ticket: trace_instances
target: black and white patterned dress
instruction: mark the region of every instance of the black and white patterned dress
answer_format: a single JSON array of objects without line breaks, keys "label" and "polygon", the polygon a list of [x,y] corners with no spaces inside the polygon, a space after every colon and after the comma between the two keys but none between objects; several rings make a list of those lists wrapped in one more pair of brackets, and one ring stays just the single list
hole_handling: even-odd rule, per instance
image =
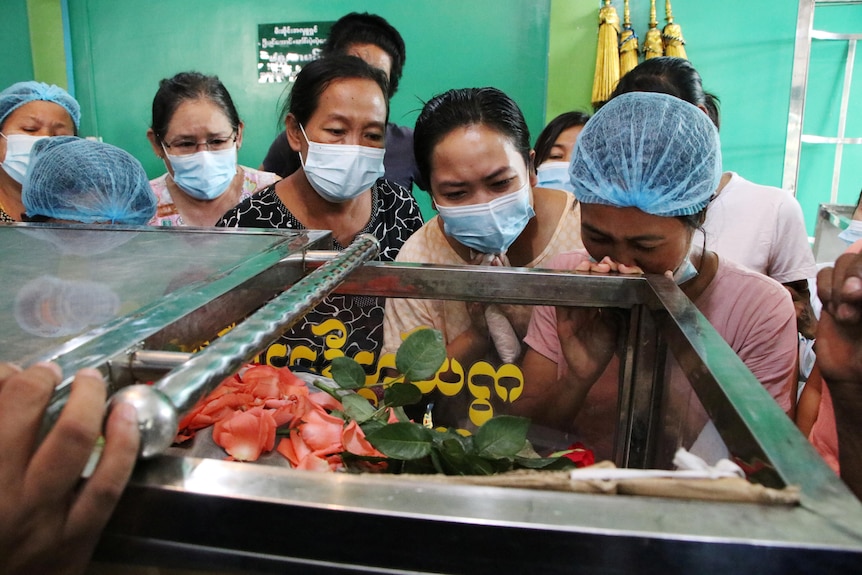
[{"label": "black and white patterned dress", "polygon": [[[353,358],[365,367],[370,376],[376,372],[377,357],[383,341],[384,298],[339,295],[335,294],[327,298],[286,333],[259,358],[263,362],[279,367],[287,365],[304,367],[327,375],[332,358],[342,355]],[[367,224],[360,233],[370,233],[380,241],[379,261],[393,261],[406,240],[423,225],[421,213],[411,193],[397,184],[381,178],[372,187],[372,214]],[[220,227],[246,227],[292,229],[306,229],[282,203],[275,191],[275,184],[259,191],[224,215],[216,225]],[[333,240],[334,249],[341,251],[345,248]]]}]

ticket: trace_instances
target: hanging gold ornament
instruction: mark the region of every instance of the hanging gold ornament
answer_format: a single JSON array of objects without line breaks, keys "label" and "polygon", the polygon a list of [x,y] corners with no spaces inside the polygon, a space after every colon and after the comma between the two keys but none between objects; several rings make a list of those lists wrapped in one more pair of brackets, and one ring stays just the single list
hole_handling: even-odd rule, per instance
[{"label": "hanging gold ornament", "polygon": [[657,28],[656,9],[655,0],[651,0],[649,28],[644,39],[643,51],[645,59],[650,59],[664,55],[661,33]]},{"label": "hanging gold ornament", "polygon": [[666,0],[666,16],[667,24],[664,28],[662,34],[665,55],[687,59],[686,51],[684,47],[685,43],[680,25],[674,22],[670,0]]},{"label": "hanging gold ornament", "polygon": [[620,74],[619,41],[620,26],[618,14],[611,4],[610,0],[604,0],[604,4],[601,8],[599,14],[599,27],[596,66],[592,94],[592,103],[595,105],[606,102],[609,98],[619,80]]},{"label": "hanging gold ornament", "polygon": [[621,77],[638,65],[638,38],[634,30],[631,25],[630,16],[629,0],[625,0],[624,5],[624,18],[622,30],[620,37],[619,49],[620,53],[620,77]]}]

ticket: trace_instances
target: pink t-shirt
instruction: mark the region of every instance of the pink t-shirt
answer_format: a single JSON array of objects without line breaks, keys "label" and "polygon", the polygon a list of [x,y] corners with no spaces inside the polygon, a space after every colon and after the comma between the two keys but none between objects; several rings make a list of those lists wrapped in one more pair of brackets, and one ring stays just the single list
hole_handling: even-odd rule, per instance
[{"label": "pink t-shirt", "polygon": [[[788,411],[791,406],[792,382],[796,363],[797,343],[795,310],[788,291],[776,281],[727,260],[720,259],[714,279],[694,302],[700,311],[752,372],[783,410]],[[605,372],[591,390],[575,424],[589,442],[612,438],[616,414],[616,400],[618,361],[615,356]],[[525,342],[534,350],[557,364],[560,377],[568,371],[556,329],[556,313],[554,307],[542,306],[535,308]],[[671,362],[671,382],[681,381],[679,385],[673,383],[676,407],[688,404],[683,410],[697,420],[702,408],[678,366]],[[571,270],[590,256],[584,249],[559,255],[549,263],[549,267]],[[688,431],[696,433],[699,427]]]}]

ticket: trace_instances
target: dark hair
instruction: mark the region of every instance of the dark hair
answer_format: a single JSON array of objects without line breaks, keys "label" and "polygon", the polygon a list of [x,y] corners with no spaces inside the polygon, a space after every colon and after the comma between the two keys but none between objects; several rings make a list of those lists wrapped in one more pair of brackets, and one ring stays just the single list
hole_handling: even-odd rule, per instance
[{"label": "dark hair", "polygon": [[625,93],[634,92],[655,92],[671,95],[697,106],[706,108],[708,115],[715,125],[719,126],[718,109],[718,97],[704,92],[701,76],[689,61],[683,58],[671,57],[657,57],[646,60],[638,65],[622,77],[611,95],[610,99]]},{"label": "dark hair", "polygon": [[329,36],[322,47],[322,57],[328,57],[333,55],[346,54],[350,47],[357,44],[372,44],[380,48],[390,56],[392,63],[389,75],[389,87],[386,93],[389,99],[396,93],[406,59],[406,49],[403,39],[397,30],[383,18],[375,14],[353,12],[344,16],[334,23],[330,31]]},{"label": "dark hair", "polygon": [[552,119],[545,127],[536,139],[535,148],[534,169],[546,161],[549,157],[554,144],[562,132],[570,128],[578,126],[584,126],[590,118],[589,114],[577,111],[570,111],[559,115]]},{"label": "dark hair", "polygon": [[[379,86],[384,96],[388,93],[388,83],[384,72],[368,64],[360,58],[353,56],[339,55],[315,60],[304,66],[297,76],[289,96],[283,107],[281,115],[284,119],[288,113],[292,114],[303,127],[317,109],[321,95],[334,80],[355,78],[372,80]],[[386,102],[388,123],[389,102],[388,98],[383,98]]]},{"label": "dark hair", "polygon": [[414,149],[417,166],[424,182],[430,182],[430,163],[433,150],[446,135],[458,127],[473,125],[487,125],[510,139],[523,158],[528,169],[531,169],[530,154],[531,149],[529,130],[521,110],[511,98],[497,88],[486,87],[480,88],[453,89],[434,97],[425,104],[417,120],[414,132]]},{"label": "dark hair", "polygon": [[179,105],[186,101],[202,99],[207,100],[218,106],[227,117],[233,129],[238,130],[240,123],[240,118],[229,93],[217,76],[209,76],[196,72],[181,72],[172,77],[161,80],[152,105],[152,122],[151,127],[158,140],[162,141],[175,112]]},{"label": "dark hair", "polygon": [[720,129],[720,100],[717,95],[708,92],[704,92],[705,100],[704,104],[708,115],[717,129]]},{"label": "dark hair", "polygon": [[706,218],[706,214],[708,207],[708,205],[700,211],[693,214],[678,216],[673,216],[678,220],[688,227],[694,230],[701,230]]}]

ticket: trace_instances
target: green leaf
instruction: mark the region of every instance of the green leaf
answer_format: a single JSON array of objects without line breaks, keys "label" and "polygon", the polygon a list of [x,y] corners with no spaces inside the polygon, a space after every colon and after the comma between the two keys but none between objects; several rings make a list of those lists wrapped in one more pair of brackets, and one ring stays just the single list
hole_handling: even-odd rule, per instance
[{"label": "green leaf", "polygon": [[530,423],[530,419],[521,417],[504,415],[493,417],[482,425],[474,435],[473,440],[477,455],[493,459],[511,458],[520,452],[526,443],[526,436]]},{"label": "green leaf", "polygon": [[401,464],[400,469],[396,472],[408,474],[434,474],[438,472],[431,457],[424,457],[419,459],[404,461],[394,460]]},{"label": "green leaf", "polygon": [[465,464],[462,471],[459,472],[460,475],[491,475],[506,470],[505,468],[501,469],[495,465],[495,462],[474,454],[467,454],[465,457]]},{"label": "green leaf", "polygon": [[419,388],[411,383],[394,383],[384,390],[384,403],[390,406],[396,407],[415,404],[422,400],[422,393]]},{"label": "green leaf", "polygon": [[[516,454],[516,458],[528,458],[539,459],[543,457],[537,452],[535,450],[530,442],[526,441],[522,449]],[[553,455],[548,457],[554,457]]]},{"label": "green leaf", "polygon": [[531,458],[515,457],[516,466],[531,469],[562,470],[575,468],[575,464],[570,460],[564,457],[536,458]]},{"label": "green leaf", "polygon": [[366,398],[354,393],[350,393],[342,397],[341,400],[343,407],[344,413],[361,424],[374,416],[376,409],[369,402]]},{"label": "green leaf", "polygon": [[418,424],[400,422],[387,425],[367,435],[366,439],[377,449],[390,458],[409,460],[419,459],[428,456],[431,450],[432,442],[431,431]]},{"label": "green leaf", "polygon": [[365,372],[361,365],[351,358],[342,356],[334,358],[331,364],[331,371],[332,379],[343,389],[356,389],[364,387],[366,376]]},{"label": "green leaf", "polygon": [[366,437],[375,431],[384,427],[387,425],[384,421],[380,421],[376,419],[370,419],[366,421],[359,424],[364,433]]},{"label": "green leaf", "polygon": [[396,353],[396,368],[404,377],[408,381],[420,381],[429,379],[434,376],[441,366],[446,358],[446,350],[441,332],[434,329],[422,329],[414,332],[405,339]]},{"label": "green leaf", "polygon": [[452,428],[447,428],[442,430],[438,429],[433,430],[433,440],[436,447],[440,449],[444,449],[446,443],[452,441],[457,442],[460,446],[462,451],[466,453],[474,451],[473,450],[472,436],[463,436]]},{"label": "green leaf", "polygon": [[435,472],[441,474],[449,475],[450,473],[446,470],[448,469],[444,461],[443,461],[439,451],[433,448],[430,452],[430,460]]},{"label": "green leaf", "polygon": [[456,439],[452,438],[448,438],[439,443],[435,443],[436,449],[432,452],[432,456],[437,455],[438,457],[440,472],[449,475],[465,475],[468,471],[467,454],[462,444]]}]

